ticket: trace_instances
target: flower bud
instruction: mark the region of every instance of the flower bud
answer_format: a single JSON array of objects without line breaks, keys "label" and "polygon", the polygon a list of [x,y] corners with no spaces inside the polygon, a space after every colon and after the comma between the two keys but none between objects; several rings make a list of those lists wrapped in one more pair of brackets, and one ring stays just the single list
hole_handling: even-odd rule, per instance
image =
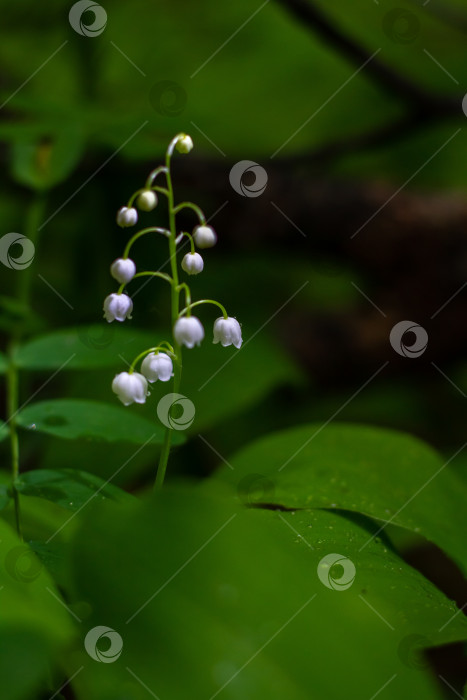
[{"label": "flower bud", "polygon": [[112,277],[117,280],[121,284],[127,284],[134,276],[136,272],[136,266],[132,259],[126,258],[117,258],[112,264],[110,269]]},{"label": "flower bud", "polygon": [[236,348],[240,348],[242,344],[241,326],[236,319],[232,317],[225,318],[221,317],[214,322],[213,335],[214,335],[213,344],[221,343],[225,347],[233,344]]},{"label": "flower bud", "polygon": [[176,144],[176,148],[179,153],[186,154],[192,150],[193,146],[193,141],[189,135],[184,134],[181,135]]},{"label": "flower bud", "polygon": [[155,192],[148,189],[140,193],[137,199],[137,205],[139,209],[143,211],[148,212],[152,211],[156,206],[158,202],[158,198]]},{"label": "flower bud", "polygon": [[217,240],[217,236],[214,230],[209,226],[202,225],[196,227],[193,233],[193,237],[196,244],[200,249],[207,248],[214,246]]},{"label": "flower bud", "polygon": [[141,365],[141,372],[147,379],[151,383],[159,380],[164,382],[169,381],[173,374],[173,364],[171,359],[167,354],[162,352],[156,353],[152,352],[146,356]]},{"label": "flower bud", "polygon": [[116,320],[122,322],[126,319],[130,319],[133,308],[133,301],[125,294],[118,294],[114,293],[109,295],[108,295],[104,301],[104,318],[110,323]]},{"label": "flower bud", "polygon": [[138,214],[136,209],[132,207],[130,208],[124,206],[119,209],[116,219],[117,223],[120,227],[129,227],[133,226],[137,223],[138,219]]},{"label": "flower bud", "polygon": [[181,317],[176,322],[173,330],[175,339],[178,344],[183,345],[189,348],[193,348],[195,345],[200,345],[200,344],[204,337],[204,329],[200,321],[197,317],[189,316],[191,317]]},{"label": "flower bud", "polygon": [[203,259],[200,254],[196,253],[187,253],[182,260],[181,265],[182,269],[188,274],[193,275],[200,273],[204,267],[204,263]]},{"label": "flower bud", "polygon": [[141,404],[145,403],[148,392],[148,384],[146,379],[142,374],[134,373],[122,372],[116,375],[112,383],[112,390],[118,397],[123,404],[127,406],[133,403],[137,403]]}]

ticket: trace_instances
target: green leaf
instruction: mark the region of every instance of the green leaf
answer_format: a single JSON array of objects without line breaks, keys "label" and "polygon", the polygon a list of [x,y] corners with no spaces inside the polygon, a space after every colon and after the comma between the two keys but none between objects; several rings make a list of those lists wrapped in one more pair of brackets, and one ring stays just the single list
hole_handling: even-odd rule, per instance
[{"label": "green leaf", "polygon": [[0,353],[0,374],[1,374],[5,373],[7,368],[8,364],[6,356],[2,353]]},{"label": "green leaf", "polygon": [[[30,404],[18,414],[17,422],[21,427],[49,434],[66,439],[79,439],[132,442],[139,445],[147,443],[162,443],[165,429],[160,422],[151,422],[126,408],[100,402],[75,399],[59,399]],[[179,431],[173,435],[175,443],[183,442],[183,438]]]},{"label": "green leaf", "polygon": [[465,539],[467,487],[452,472],[446,462],[431,448],[416,438],[395,431],[344,424],[331,425],[311,424],[265,436],[228,459],[234,470],[221,469],[217,477],[239,485],[253,502],[260,500],[293,508],[338,508],[359,512],[385,522],[401,526],[422,535],[442,548],[467,570],[467,555]]},{"label": "green leaf", "polygon": [[[21,329],[29,334],[42,332],[47,325],[44,319],[39,315],[37,311],[33,311],[25,302],[5,295],[0,295],[0,328],[6,335],[17,334]],[[5,371],[8,360],[2,355],[3,360],[0,364],[0,372]]]},{"label": "green leaf", "polygon": [[[192,697],[267,698],[271,700],[322,698],[342,700],[345,681],[345,698],[370,698],[391,678],[391,697],[410,700],[416,697],[440,700],[428,669],[414,670],[411,636],[417,635],[419,646],[428,646],[467,638],[467,623],[445,596],[380,542],[373,541],[362,551],[361,547],[368,537],[366,527],[327,511],[304,511],[293,514],[254,509],[238,510],[212,486],[206,488],[186,487],[168,488],[155,500],[127,509],[106,506],[89,514],[73,537],[71,561],[75,587],[70,600],[86,600],[93,611],[82,633],[103,621],[123,638],[124,660],[114,663],[111,674],[99,672],[98,664],[87,664],[76,680],[77,694],[90,700],[111,700],[124,688],[131,700],[145,700],[149,691],[157,697],[185,698],[188,677]],[[328,584],[340,576],[339,568],[327,571],[320,562],[326,555],[337,552],[355,565],[356,578],[346,590],[333,590]],[[75,662],[84,665],[85,652]],[[324,586],[317,574],[318,567],[325,581]]]},{"label": "green leaf", "polygon": [[77,125],[69,122],[67,127],[55,132],[52,138],[50,136],[42,139],[18,140],[12,144],[12,177],[19,183],[38,190],[48,189],[65,180],[73,171],[83,155],[85,144],[82,129]]},{"label": "green leaf", "polygon": [[74,511],[79,510],[94,498],[99,500],[108,499],[120,502],[132,500],[131,496],[121,489],[88,472],[68,469],[57,470],[40,469],[23,473],[15,482],[17,490],[24,495],[42,498],[54,502],[67,509]]},{"label": "green leaf", "polygon": [[9,433],[9,429],[8,426],[5,422],[0,420],[0,442],[8,437]]},{"label": "green leaf", "polygon": [[[57,599],[59,595],[51,578],[35,554],[26,544],[22,543],[10,527],[0,519],[1,560],[0,575],[0,593],[2,601],[0,608],[0,674],[2,690],[2,700],[19,700],[30,697],[42,697],[42,692],[46,693],[46,698],[53,693],[47,685],[51,670],[56,665],[58,654],[69,644],[72,634],[69,614]],[[20,669],[28,669],[23,673],[17,672]]]},{"label": "green leaf", "polygon": [[157,332],[150,333],[127,327],[119,326],[102,321],[102,323],[66,329],[40,336],[19,347],[14,359],[18,367],[37,370],[60,368],[71,370],[82,369],[93,369],[121,367],[125,360],[130,362],[143,350],[153,345],[158,339]]},{"label": "green leaf", "polygon": [[0,511],[7,507],[10,502],[11,498],[11,497],[8,486],[2,484],[1,486],[0,484]]}]

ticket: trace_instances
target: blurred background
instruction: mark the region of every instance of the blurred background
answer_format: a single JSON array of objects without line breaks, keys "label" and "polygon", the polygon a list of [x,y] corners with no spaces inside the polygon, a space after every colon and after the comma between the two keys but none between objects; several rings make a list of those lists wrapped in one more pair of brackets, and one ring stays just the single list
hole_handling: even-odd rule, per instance
[{"label": "blurred background", "polygon": [[[173,174],[177,199],[199,203],[218,235],[218,246],[206,252],[204,274],[190,280],[194,298],[217,298],[242,324],[244,344],[240,352],[211,343],[211,324],[218,314],[206,306],[199,313],[207,332],[201,348],[185,352],[181,391],[195,403],[197,418],[171,456],[169,475],[206,476],[248,442],[270,431],[311,422],[345,421],[391,427],[419,436],[450,458],[465,442],[467,378],[467,195],[467,65],[465,58],[467,7],[461,0],[353,0],[281,0],[189,3],[178,0],[67,3],[0,0],[2,39],[0,43],[0,236],[16,231],[34,241],[35,261],[22,271],[0,264],[0,338],[3,351],[13,335],[29,344],[20,381],[20,402],[61,398],[95,399],[117,405],[110,382],[148,343],[170,335],[168,296],[164,285],[131,283],[134,317],[122,327],[102,320],[102,300],[117,288],[109,273],[110,262],[121,255],[130,233],[117,227],[114,215],[163,158],[169,140],[180,131],[190,133],[196,146],[190,155],[174,157]],[[129,490],[151,485],[159,447],[150,444],[136,454],[134,443],[59,440],[39,431],[22,430],[21,470],[81,468],[107,479],[131,456],[114,481]],[[412,539],[405,557],[462,606],[467,594],[459,571],[434,547]],[[163,240],[143,239],[132,249],[137,266],[165,270],[168,255]],[[94,358],[93,370],[56,371],[71,353]],[[155,421],[157,401],[167,390],[156,385],[147,404],[126,409]],[[443,670],[451,664],[460,689],[463,675],[460,647],[438,660]],[[53,332],[63,338],[48,362],[40,336]],[[167,225],[163,202],[153,214],[141,214],[141,224]],[[390,330],[405,320],[415,327],[391,344]],[[450,466],[467,478],[467,458],[461,450]],[[422,327],[429,340],[414,357],[409,352]],[[190,230],[196,222],[189,211],[178,219],[180,228]],[[5,468],[9,462],[9,442],[2,441],[0,451]],[[60,424],[49,423],[49,432],[60,432]]]},{"label": "blurred background", "polygon": [[[35,240],[36,256],[28,272],[1,268],[2,340],[19,327],[29,337],[63,328],[74,329],[84,348],[108,350],[120,331],[102,320],[102,300],[115,289],[108,265],[121,254],[129,234],[115,225],[115,212],[162,159],[169,139],[180,130],[190,133],[196,145],[190,156],[176,156],[173,167],[177,198],[195,200],[203,209],[219,237],[217,248],[206,252],[204,274],[191,280],[194,297],[217,297],[243,324],[244,347],[240,352],[211,345],[209,328],[215,316],[208,306],[199,313],[208,331],[203,347],[186,353],[182,390],[197,406],[189,443],[177,449],[172,460],[171,473],[207,474],[239,447],[271,430],[311,421],[341,420],[395,427],[420,436],[449,456],[464,442],[467,371],[464,349],[467,336],[466,160],[467,138],[463,105],[467,72],[464,52],[467,10],[461,1],[402,2],[357,0],[353,3],[274,0],[253,3],[242,0],[221,7],[212,0],[190,3],[168,0],[96,5],[69,18],[71,4],[52,0],[44,5],[24,0],[20,3],[1,2],[2,40],[0,47],[0,128],[2,171],[0,202],[2,233],[19,232]],[[25,432],[21,468],[93,465],[104,478],[133,446],[83,441],[75,451],[67,442]],[[113,402],[110,386],[114,373],[125,368],[117,359],[116,368],[74,373],[60,372],[41,391],[40,399],[63,397],[90,398]],[[156,282],[141,288],[135,282],[130,289],[136,308],[129,328],[169,334],[167,290]],[[428,348],[416,358],[399,355],[388,342],[391,329],[405,319],[422,326],[428,334]],[[145,448],[119,478],[127,488],[146,483],[153,471],[155,447]],[[133,249],[137,265],[163,267],[167,255],[163,242],[144,240]],[[52,375],[50,371],[23,373],[21,393],[23,400]],[[146,406],[128,409],[154,419],[159,387]],[[141,221],[164,225],[167,215],[162,204],[153,215],[142,215]],[[180,218],[180,228],[191,229],[195,222],[190,212]],[[453,466],[466,472],[467,461],[460,453]],[[408,348],[416,337],[408,333],[401,342]],[[143,349],[134,342],[128,360]],[[240,160],[251,163],[231,171]]]}]

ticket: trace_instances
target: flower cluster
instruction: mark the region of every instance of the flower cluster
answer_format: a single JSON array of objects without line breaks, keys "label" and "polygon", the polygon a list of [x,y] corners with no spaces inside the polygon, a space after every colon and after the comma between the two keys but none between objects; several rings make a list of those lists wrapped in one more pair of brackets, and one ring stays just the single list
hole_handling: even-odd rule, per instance
[{"label": "flower cluster", "polygon": [[[197,275],[204,270],[204,259],[196,249],[204,250],[216,245],[217,236],[212,227],[207,224],[204,214],[198,206],[190,201],[175,205],[170,166],[174,149],[183,154],[189,153],[193,147],[192,139],[187,134],[178,134],[170,143],[166,153],[165,166],[160,166],[150,173],[144,187],[132,195],[127,204],[118,210],[116,220],[121,228],[130,228],[137,224],[140,212],[151,212],[157,207],[160,194],[167,198],[169,213],[169,228],[147,227],[134,234],[127,244],[122,257],[115,260],[110,267],[111,276],[120,284],[119,290],[107,296],[104,302],[104,318],[110,323],[114,321],[122,322],[131,318],[133,302],[123,289],[135,278],[147,276],[163,279],[171,285],[171,311],[173,338],[171,342],[163,341],[141,353],[133,362],[129,370],[116,375],[111,388],[125,406],[134,403],[144,403],[149,393],[148,384],[158,381],[167,382],[174,376],[174,391],[178,391],[181,375],[181,351],[183,346],[191,349],[202,342],[206,333],[200,319],[191,314],[193,307],[203,304],[213,304],[222,310],[222,315],[214,321],[213,342],[226,346],[232,345],[239,349],[242,344],[241,326],[236,319],[229,316],[222,304],[210,298],[191,302],[191,291],[187,283],[179,281],[178,252],[188,241],[191,249],[181,259],[181,269],[188,275]],[[170,274],[159,271],[138,271],[135,263],[129,256],[133,244],[144,235],[152,233],[165,236],[169,244]],[[178,232],[176,226],[176,215],[185,208],[193,210],[199,220],[191,234],[184,231]],[[156,177],[165,175],[165,186],[155,185]],[[180,309],[180,295],[183,291],[185,302],[184,308]],[[140,372],[135,372],[135,366],[141,360]]]}]

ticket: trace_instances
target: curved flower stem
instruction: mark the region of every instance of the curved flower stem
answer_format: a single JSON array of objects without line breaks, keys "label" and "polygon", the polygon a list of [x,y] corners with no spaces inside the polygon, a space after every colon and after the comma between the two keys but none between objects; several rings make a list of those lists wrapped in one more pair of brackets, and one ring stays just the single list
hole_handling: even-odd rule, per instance
[{"label": "curved flower stem", "polygon": [[172,285],[173,284],[173,280],[168,274],[157,271],[145,271],[137,273],[136,273],[132,279],[137,279],[135,278],[146,276],[150,276],[157,277],[163,279]]},{"label": "curved flower stem", "polygon": [[183,202],[175,207],[174,212],[176,214],[184,208],[188,208],[192,209],[196,213],[201,224],[204,225],[206,224],[206,219],[204,214],[200,207],[191,202]]},{"label": "curved flower stem", "polygon": [[[173,327],[179,315],[179,282],[177,265],[176,246],[176,213],[174,205],[174,199],[172,179],[170,169],[170,162],[176,144],[179,139],[180,135],[176,135],[170,143],[166,153],[166,166],[165,164],[168,195],[169,227],[170,231],[169,242],[170,261],[172,277],[171,300],[171,321]],[[173,429],[167,426],[161,452],[154,486],[155,490],[160,490],[163,484],[167,467],[170,451]],[[181,347],[175,340],[174,345],[174,352],[177,359],[174,366],[173,393],[178,393],[181,379],[182,363],[182,356]]]},{"label": "curved flower stem", "polygon": [[180,311],[179,316],[180,318],[186,314],[190,315],[191,309],[199,305],[204,304],[212,304],[218,306],[221,310],[223,314],[224,319],[228,318],[227,312],[224,306],[220,303],[214,300],[206,299],[200,300],[192,303],[188,303],[186,307]]},{"label": "curved flower stem", "polygon": [[160,233],[169,238],[171,232],[166,229],[159,227],[149,227],[142,230],[133,235],[131,239],[128,242],[124,250],[123,257],[125,260],[128,256],[131,248],[135,241],[139,239],[143,235],[154,232],[156,233]]},{"label": "curved flower stem", "polygon": [[[171,277],[167,274],[160,272],[156,272],[146,271],[135,274],[132,280],[137,279],[135,278],[147,276],[160,278],[166,281],[171,285],[173,285],[173,281]],[[121,294],[127,285],[129,283],[122,283],[118,289],[117,294]]]},{"label": "curved flower stem", "polygon": [[[183,288],[185,292],[185,299],[186,309],[190,309],[189,308],[191,304],[191,291],[187,283],[182,283],[177,286],[177,291],[181,291]],[[189,312],[188,315],[190,315]]]},{"label": "curved flower stem", "polygon": [[195,249],[195,245],[194,240],[192,235],[186,232],[181,232],[177,238],[176,240],[177,246],[179,242],[180,243],[183,238],[183,237],[187,237],[190,241],[191,250],[191,254],[193,254],[196,252]]},{"label": "curved flower stem", "polygon": [[163,172],[167,173],[167,169],[166,166],[159,166],[149,174],[145,184],[145,189],[149,189],[152,188],[152,184],[155,179],[159,174]]},{"label": "curved flower stem", "polygon": [[156,186],[152,186],[149,188],[141,188],[134,193],[130,198],[128,201],[127,206],[130,207],[132,206],[136,198],[143,192],[149,190],[147,189],[151,189],[151,191],[155,191],[160,193],[163,194],[168,197],[168,190],[165,188],[160,187]]},{"label": "curved flower stem", "polygon": [[169,353],[174,357],[176,357],[173,346],[167,341],[164,340],[159,343],[159,347],[161,347],[165,345]]}]

